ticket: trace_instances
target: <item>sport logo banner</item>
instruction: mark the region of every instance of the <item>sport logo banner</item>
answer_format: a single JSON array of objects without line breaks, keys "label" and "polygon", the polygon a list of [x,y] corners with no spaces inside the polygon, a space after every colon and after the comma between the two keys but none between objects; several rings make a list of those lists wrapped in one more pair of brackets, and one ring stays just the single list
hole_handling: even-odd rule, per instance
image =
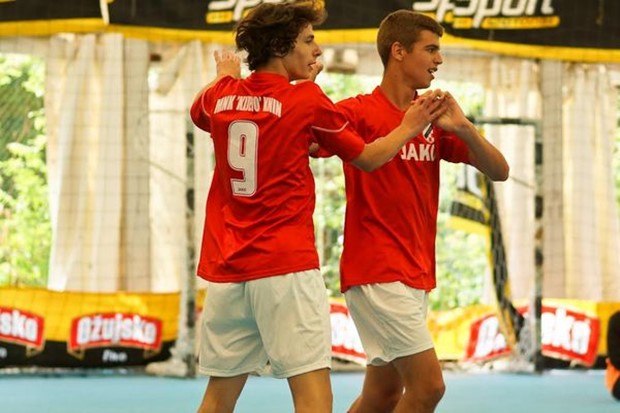
[{"label": "sport logo banner", "polygon": [[413,9],[422,12],[434,12],[438,21],[449,26],[455,30],[470,29],[542,29],[559,27],[561,20],[558,7],[554,7],[554,3],[559,3],[559,0],[522,0],[518,1],[476,0],[431,0],[427,1],[414,1]]},{"label": "sport logo banner", "polygon": [[[235,23],[242,19],[249,11],[252,7],[253,8],[262,2],[258,0],[213,0],[208,3],[208,10],[204,20],[209,24]],[[292,0],[270,0],[269,3],[282,3],[289,2]]]},{"label": "sport logo banner", "polygon": [[457,39],[455,43],[459,44],[463,43],[479,49],[526,57],[536,57],[578,61],[616,62],[620,57],[620,26],[617,18],[620,14],[620,1],[599,1],[585,2],[577,0],[427,0],[413,2],[413,10],[429,14],[441,24],[449,35]]}]

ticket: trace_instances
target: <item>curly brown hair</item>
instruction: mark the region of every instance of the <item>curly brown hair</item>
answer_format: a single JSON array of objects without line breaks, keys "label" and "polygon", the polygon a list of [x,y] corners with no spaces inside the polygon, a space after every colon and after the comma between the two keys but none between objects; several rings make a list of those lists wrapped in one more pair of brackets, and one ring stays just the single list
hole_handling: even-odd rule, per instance
[{"label": "curly brown hair", "polygon": [[247,63],[251,71],[265,64],[273,57],[283,57],[294,48],[296,40],[300,32],[309,24],[314,26],[323,23],[326,18],[327,14],[322,1],[315,0],[305,1],[275,4],[271,3],[263,3],[251,10],[246,17],[239,21],[235,27],[235,41],[238,50],[243,50],[247,52]]}]

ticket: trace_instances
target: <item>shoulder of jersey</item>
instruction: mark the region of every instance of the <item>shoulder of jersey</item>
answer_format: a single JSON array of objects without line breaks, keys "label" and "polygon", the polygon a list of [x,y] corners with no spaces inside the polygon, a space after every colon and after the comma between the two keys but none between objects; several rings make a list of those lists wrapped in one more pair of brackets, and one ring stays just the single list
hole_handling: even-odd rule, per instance
[{"label": "shoulder of jersey", "polygon": [[322,90],[318,84],[312,81],[303,81],[305,82],[298,83],[295,85],[297,88],[308,89],[313,89],[322,91]]}]

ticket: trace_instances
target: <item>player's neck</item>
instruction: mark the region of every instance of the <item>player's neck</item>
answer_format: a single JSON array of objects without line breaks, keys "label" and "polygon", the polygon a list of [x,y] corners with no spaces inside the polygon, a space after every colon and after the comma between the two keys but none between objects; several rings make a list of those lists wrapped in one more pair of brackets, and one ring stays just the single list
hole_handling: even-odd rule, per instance
[{"label": "player's neck", "polygon": [[290,77],[288,72],[280,59],[276,58],[272,58],[263,65],[255,69],[255,72],[260,73],[268,73],[277,74],[285,77],[290,80]]},{"label": "player's neck", "polygon": [[402,110],[406,110],[410,106],[411,102],[415,95],[416,90],[408,87],[406,85],[401,79],[396,76],[390,75],[386,72],[383,77],[380,86],[383,93],[391,103]]}]

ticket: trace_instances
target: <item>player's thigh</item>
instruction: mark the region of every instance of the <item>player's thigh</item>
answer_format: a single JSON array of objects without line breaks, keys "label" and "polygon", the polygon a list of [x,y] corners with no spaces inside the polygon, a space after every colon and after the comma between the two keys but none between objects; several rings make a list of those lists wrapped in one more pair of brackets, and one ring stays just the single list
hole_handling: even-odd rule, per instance
[{"label": "player's thigh", "polygon": [[289,385],[295,406],[295,412],[298,413],[306,412],[311,413],[332,413],[333,398],[330,379],[330,369],[324,368],[293,376],[288,378]]},{"label": "player's thigh", "polygon": [[263,349],[263,345],[246,292],[246,283],[208,283],[205,301],[201,319],[199,370],[201,374],[219,377],[230,377],[263,369],[267,362],[267,356]]},{"label": "player's thigh", "polygon": [[428,329],[426,318],[428,301],[427,295],[425,291],[414,289],[397,282],[365,285],[351,288],[345,294],[348,307],[356,326],[370,365],[379,366],[389,363],[394,359],[423,352],[433,347],[432,338]]},{"label": "player's thigh", "polygon": [[286,378],[320,369],[331,367],[331,328],[326,288],[319,270],[310,270],[252,281],[252,300],[255,316],[274,376],[280,378]]}]

